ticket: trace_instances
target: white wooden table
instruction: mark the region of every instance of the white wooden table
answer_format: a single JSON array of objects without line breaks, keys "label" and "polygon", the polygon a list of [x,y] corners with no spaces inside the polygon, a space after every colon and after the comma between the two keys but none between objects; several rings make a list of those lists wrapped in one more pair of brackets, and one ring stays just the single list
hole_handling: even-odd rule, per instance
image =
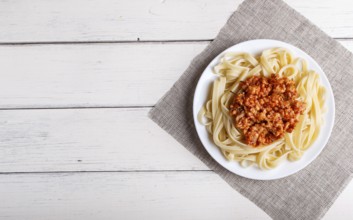
[{"label": "white wooden table", "polygon": [[[190,1],[162,0],[51,0],[0,0],[0,219],[48,220],[53,219],[260,219],[270,219],[264,212],[234,190],[160,128],[147,118],[147,113],[156,102],[172,85],[187,67],[193,57],[202,51],[214,37],[241,0],[196,0]],[[350,0],[310,0],[306,1],[288,0],[288,4],[300,12],[353,52],[353,5]],[[353,183],[351,183],[328,212],[324,219],[352,219]]]}]

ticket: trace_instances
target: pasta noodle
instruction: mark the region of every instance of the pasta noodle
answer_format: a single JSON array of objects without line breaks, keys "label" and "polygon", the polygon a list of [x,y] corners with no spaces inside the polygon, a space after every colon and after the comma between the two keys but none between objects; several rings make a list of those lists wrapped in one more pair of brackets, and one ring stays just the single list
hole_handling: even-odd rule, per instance
[{"label": "pasta noodle", "polygon": [[[279,165],[281,161],[288,159],[291,161],[299,160],[303,154],[313,143],[317,138],[319,134],[321,125],[323,124],[324,102],[325,89],[320,84],[319,75],[315,72],[309,69],[306,61],[301,58],[295,58],[288,49],[280,48],[274,48],[263,51],[259,57],[255,57],[247,53],[226,53],[221,59],[220,63],[214,67],[214,71],[219,77],[214,81],[211,96],[199,112],[198,117],[198,121],[206,126],[207,131],[211,134],[214,142],[220,149],[225,157],[229,160],[237,161],[244,167],[253,165],[257,165],[260,169],[272,169]],[[306,103],[304,113],[299,117],[299,121],[291,133],[285,133],[284,137],[266,146],[253,147],[246,144],[242,132],[235,127],[234,120],[230,114],[230,107],[235,95],[239,90],[240,82],[253,75],[268,77],[273,73],[281,77],[286,77],[294,81],[299,97],[298,99]]]}]

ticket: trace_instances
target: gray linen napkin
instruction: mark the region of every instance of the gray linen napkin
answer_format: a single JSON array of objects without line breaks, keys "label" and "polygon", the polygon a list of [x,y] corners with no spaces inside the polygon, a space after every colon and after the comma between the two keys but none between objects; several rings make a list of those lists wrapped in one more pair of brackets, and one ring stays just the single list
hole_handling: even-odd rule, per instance
[{"label": "gray linen napkin", "polygon": [[[353,55],[335,40],[331,38],[305,18],[280,0],[247,0],[241,4],[222,29],[216,38],[203,52],[193,59],[190,65],[180,78],[149,113],[149,117],[216,173],[224,179],[228,184],[253,202],[274,219],[318,219],[322,217],[351,179],[353,170],[353,111]],[[230,46],[249,39],[275,39],[287,42],[296,46],[305,51],[317,61],[326,74],[333,88],[336,105],[336,115],[334,128],[328,144],[316,160],[303,170],[291,176],[277,180],[265,181],[250,180],[231,173],[216,163],[205,150],[198,137],[193,122],[192,108],[194,91],[199,77],[210,61],[217,55]]]}]

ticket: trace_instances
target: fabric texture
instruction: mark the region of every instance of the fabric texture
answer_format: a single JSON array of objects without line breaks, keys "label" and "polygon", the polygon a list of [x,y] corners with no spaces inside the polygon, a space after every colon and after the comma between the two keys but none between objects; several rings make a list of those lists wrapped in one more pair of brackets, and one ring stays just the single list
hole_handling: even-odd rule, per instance
[{"label": "fabric texture", "polygon": [[[215,39],[207,47],[203,52],[193,59],[190,65],[180,78],[167,93],[163,96],[149,113],[149,117],[222,178],[232,187],[249,199],[274,219],[319,219],[323,216],[351,179],[353,170],[353,112],[353,55],[338,42],[330,37],[281,0],[245,0],[233,14]],[[199,78],[203,71],[213,58],[232,45],[252,39],[274,39],[287,42],[300,48],[306,52],[316,60],[325,72],[331,84],[334,94],[336,106],[335,124],[328,143],[319,157],[304,169],[297,173],[288,177],[276,180],[266,181],[253,180],[241,177],[226,170],[211,158],[201,143],[194,127],[192,109],[194,91]]]}]

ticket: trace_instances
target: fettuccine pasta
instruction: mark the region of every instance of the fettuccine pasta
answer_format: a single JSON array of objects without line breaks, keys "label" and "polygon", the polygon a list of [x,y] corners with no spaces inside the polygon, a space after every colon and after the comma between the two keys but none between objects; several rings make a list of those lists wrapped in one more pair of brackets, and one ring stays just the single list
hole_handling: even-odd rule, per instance
[{"label": "fettuccine pasta", "polygon": [[[259,57],[255,57],[247,53],[226,53],[220,61],[220,63],[214,67],[214,73],[219,76],[214,82],[210,98],[205,104],[198,114],[198,121],[206,126],[207,131],[211,134],[214,142],[220,149],[225,157],[229,160],[239,161],[242,166],[256,165],[262,169],[272,169],[279,165],[281,161],[288,159],[291,161],[299,160],[303,154],[313,143],[318,137],[323,121],[325,88],[320,84],[319,76],[315,71],[309,70],[306,60],[294,57],[288,49],[280,48],[274,48],[263,51]],[[244,142],[244,134],[234,124],[234,119],[230,113],[230,106],[232,103],[235,95],[240,89],[240,83],[249,77],[254,76],[270,77],[272,73],[282,77],[286,77],[295,82],[295,86],[298,94],[298,99],[306,103],[304,112],[299,117],[296,125],[291,133],[285,133],[283,137],[268,145],[254,147],[249,145]]]}]

